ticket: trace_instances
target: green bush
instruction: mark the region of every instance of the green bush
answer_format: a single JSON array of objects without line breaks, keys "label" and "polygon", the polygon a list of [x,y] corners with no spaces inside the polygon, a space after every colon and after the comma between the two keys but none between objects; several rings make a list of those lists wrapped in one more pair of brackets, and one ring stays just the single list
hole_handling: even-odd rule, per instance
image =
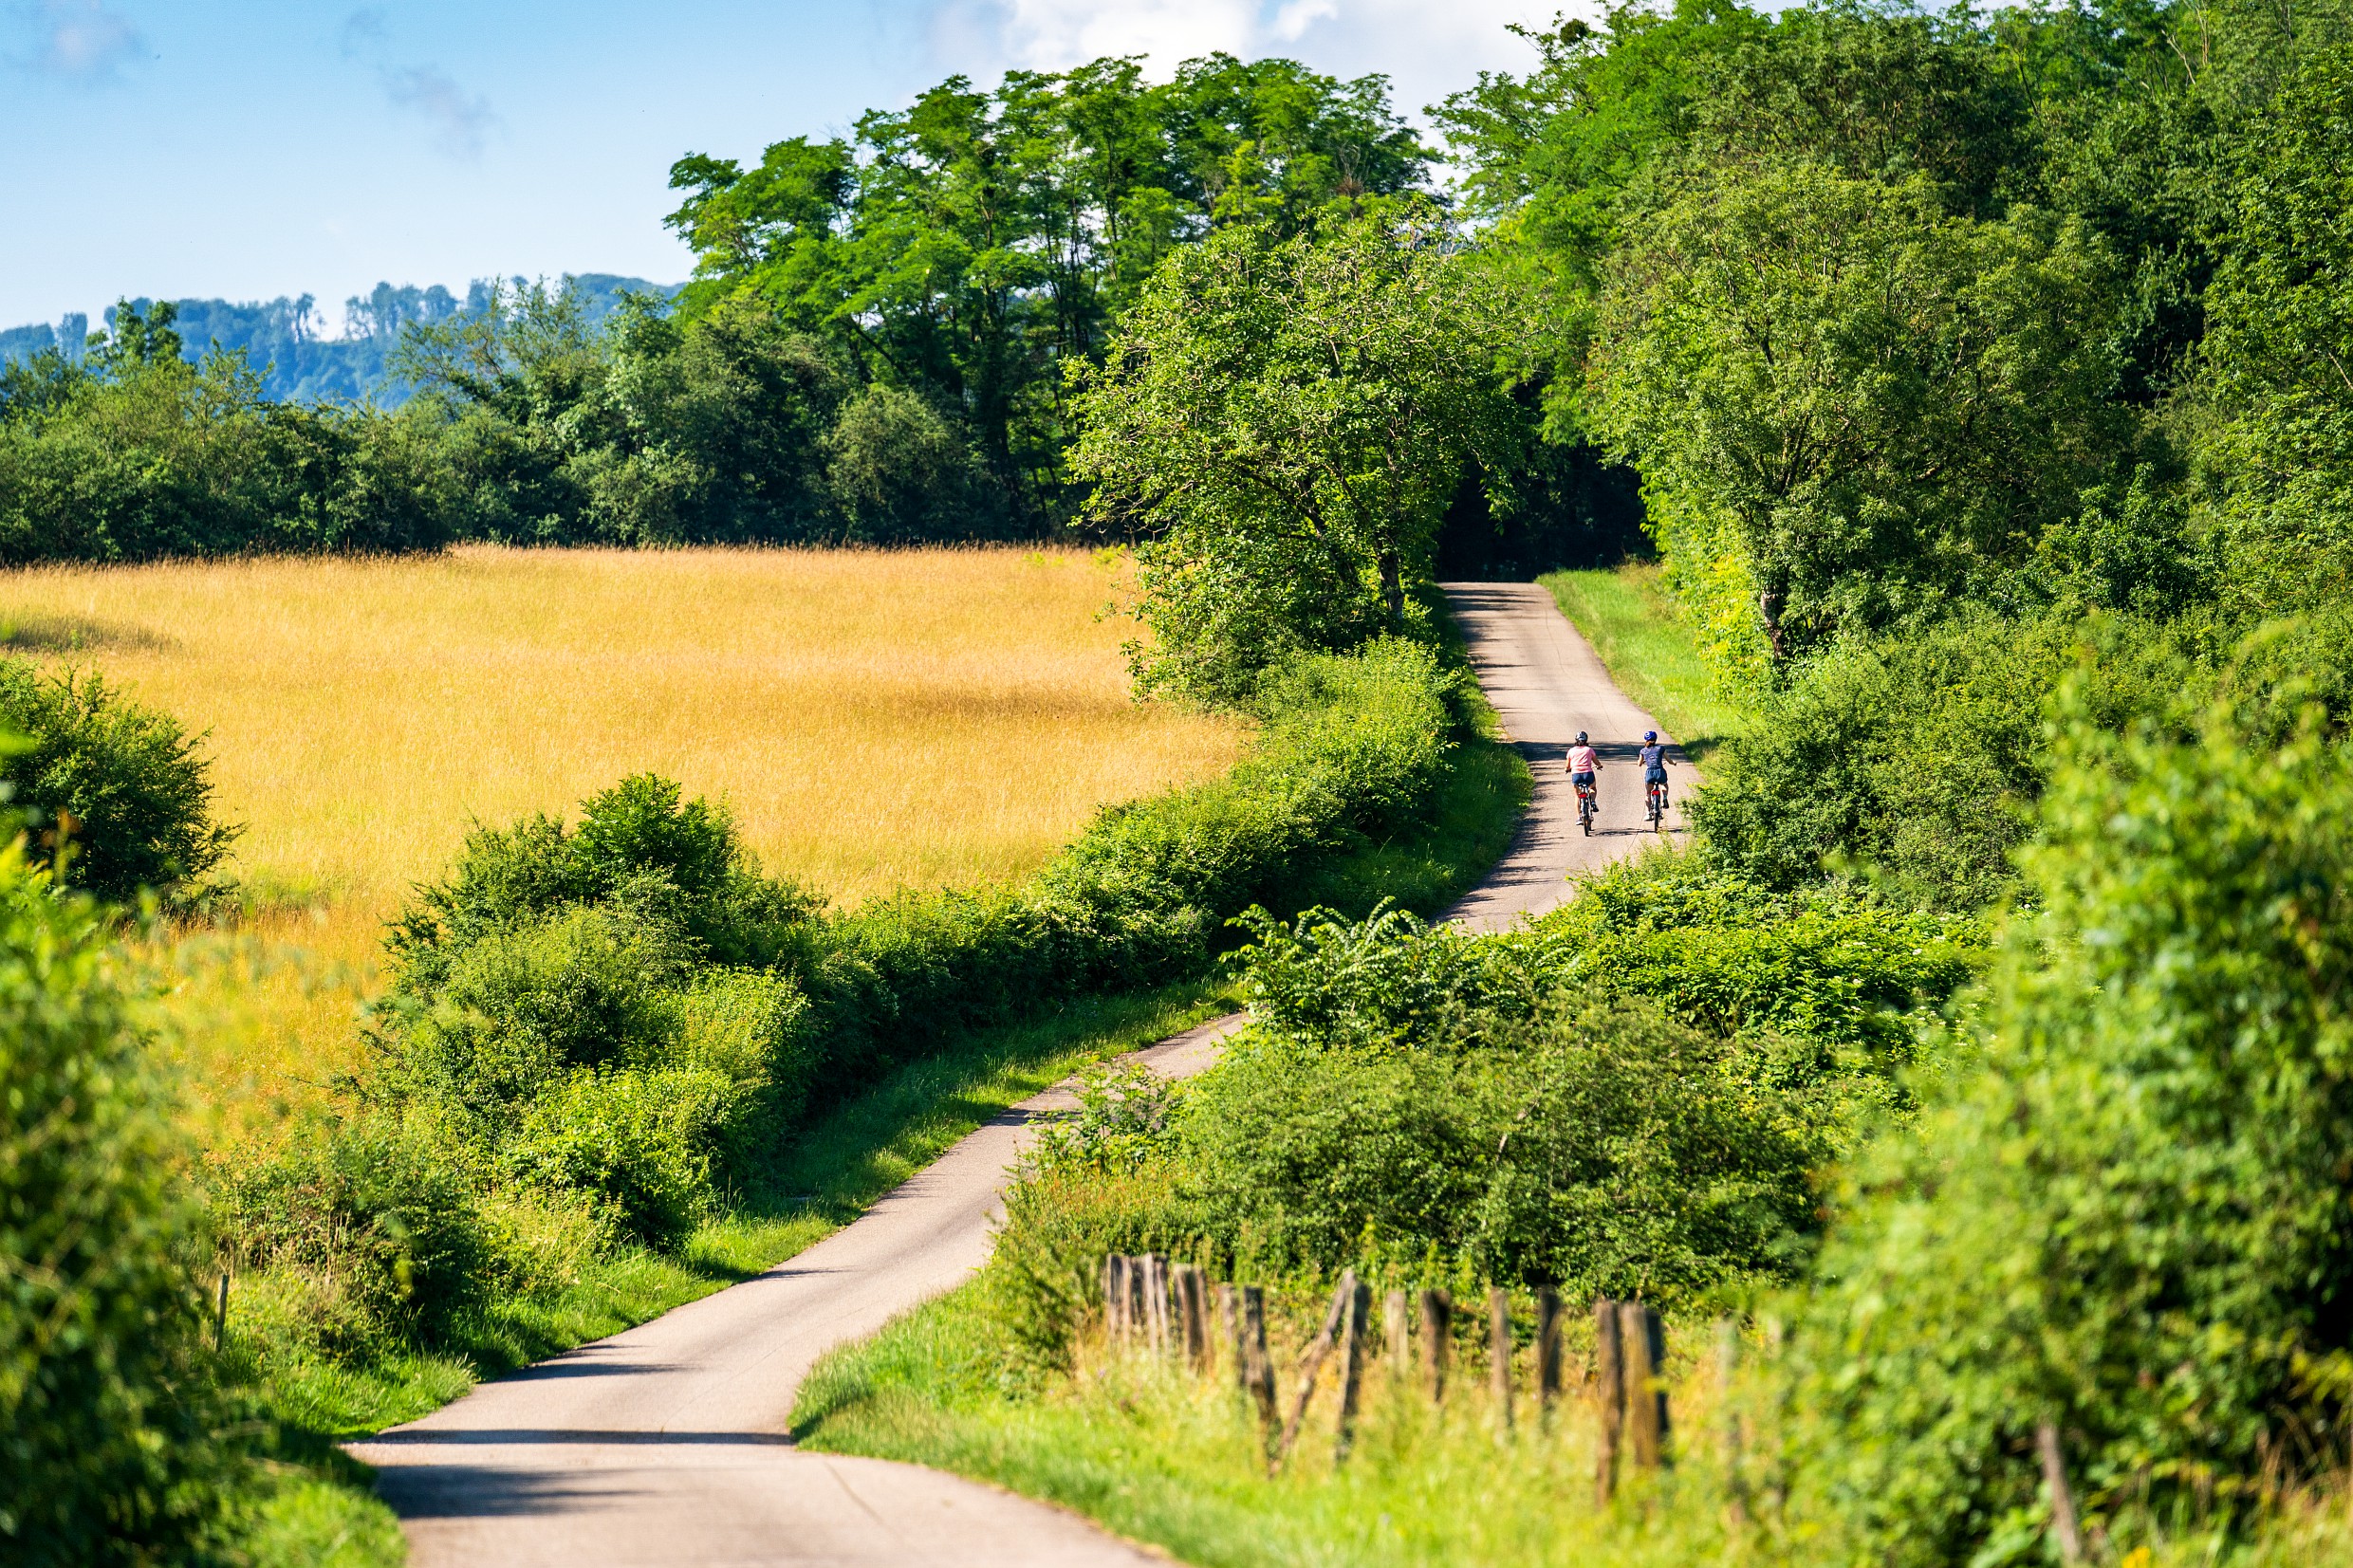
[{"label": "green bush", "polygon": [[2353,1146],[2353,760],[2309,732],[2277,749],[2242,747],[2233,715],[2217,711],[2194,740],[2077,732],[2042,811],[2046,844],[2029,858],[2048,915],[2010,947],[1985,998],[1982,1063],[1955,1076],[1915,1138],[1886,1140],[1847,1180],[1818,1297],[1800,1306],[1797,1402],[1820,1414],[1800,1448],[1815,1503],[1855,1532],[1852,1558],[1894,1564],[2027,1560],[2040,1556],[2046,1515],[2035,1429],[2052,1424],[2091,1526],[2123,1529],[2143,1503],[2158,1517],[2226,1518],[2274,1478],[2327,1462],[2353,1378],[2353,1213],[2345,1204],[2345,1151]]},{"label": "green bush", "polygon": [[575,907],[607,902],[671,929],[702,955],[726,964],[769,963],[792,945],[794,929],[811,916],[818,901],[796,885],[759,876],[723,807],[683,799],[676,783],[640,773],[583,802],[582,820],[575,830],[541,813],[503,829],[479,826],[470,834],[454,869],[442,881],[425,886],[396,920],[388,947],[397,968],[395,988],[411,996],[424,996],[449,982],[455,957],[471,944]]},{"label": "green bush", "polygon": [[228,1171],[216,1189],[217,1216],[246,1265],[286,1267],[311,1279],[333,1306],[333,1320],[324,1325],[330,1339],[355,1349],[394,1336],[432,1343],[446,1337],[466,1311],[479,1303],[492,1250],[480,1204],[480,1184],[461,1141],[428,1116],[379,1110],[308,1125],[266,1157]]},{"label": "green bush", "polygon": [[2065,614],[2020,621],[1975,610],[1899,636],[1843,641],[1803,667],[1788,687],[1764,700],[1756,723],[1726,744],[1712,762],[1707,790],[1690,803],[1691,818],[1709,854],[1743,876],[1783,891],[1818,879],[1827,860],[1865,864],[1885,878],[1895,898],[1950,909],[1973,908],[2016,895],[2011,855],[2027,840],[2048,766],[2045,709],[2063,680],[2082,670],[2086,702],[2110,725],[2165,709],[2193,676],[2163,629],[2118,617],[2084,621]]},{"label": "green bush", "polygon": [[0,1559],[30,1568],[68,1568],[201,1559],[222,1507],[231,1457],[224,1445],[204,1331],[204,1296],[187,1263],[198,1218],[184,1194],[187,1153],[174,1133],[96,913],[87,903],[60,897],[12,852],[0,857]]},{"label": "green bush", "polygon": [[1598,1293],[1679,1303],[1760,1279],[1782,1277],[1803,1257],[1795,1243],[1811,1227],[1806,1171],[1826,1152],[1788,1105],[1731,1072],[1728,1047],[1647,1007],[1593,999],[1519,1029],[1490,1027],[1474,1049],[1450,1038],[1372,1053],[1246,1039],[1188,1095],[1173,1127],[1172,1171],[1208,1235],[1261,1270],[1330,1272],[1372,1250],[1396,1258],[1469,1259],[1482,1277],[1514,1283],[1559,1282],[1573,1299]]},{"label": "green bush", "polygon": [[0,752],[0,780],[9,786],[10,802],[32,817],[36,858],[53,858],[61,841],[68,846],[65,877],[102,899],[128,904],[145,888],[165,895],[187,893],[220,867],[239,829],[213,821],[211,766],[200,746],[171,715],[129,700],[95,673],[46,673],[28,661],[0,657],[0,729],[25,737],[23,748]]},{"label": "green bush", "polygon": [[1469,1041],[1560,1011],[1562,993],[1651,1001],[1704,1033],[1734,1042],[1736,1071],[1754,1082],[1804,1097],[1842,1142],[1868,1108],[1893,1102],[1900,1072],[1914,1061],[1919,1005],[1940,1002],[1978,973],[1988,955],[1978,921],[1887,907],[1849,887],[1777,894],[1689,855],[1655,851],[1582,878],[1578,897],[1521,931],[1489,937],[1427,927],[1401,911],[1353,924],[1316,910],[1287,925],[1254,911],[1247,921],[1256,939],[1241,954],[1244,988],[1263,1030],[1304,1046],[1362,1050],[1447,1038]]},{"label": "green bush", "polygon": [[493,933],[457,950],[430,1005],[411,996],[398,999],[408,1009],[389,1016],[405,1026],[399,1061],[411,1083],[493,1123],[510,1117],[515,1108],[574,1069],[653,1054],[676,1029],[673,989],[687,977],[690,950],[667,923],[605,905],[570,907],[542,922]]},{"label": "green bush", "polygon": [[708,1069],[680,1068],[652,1072],[582,1070],[542,1093],[528,1105],[505,1153],[510,1168],[528,1184],[587,1194],[627,1236],[658,1247],[676,1244],[708,1213],[712,1200],[712,1153],[739,1088]]}]

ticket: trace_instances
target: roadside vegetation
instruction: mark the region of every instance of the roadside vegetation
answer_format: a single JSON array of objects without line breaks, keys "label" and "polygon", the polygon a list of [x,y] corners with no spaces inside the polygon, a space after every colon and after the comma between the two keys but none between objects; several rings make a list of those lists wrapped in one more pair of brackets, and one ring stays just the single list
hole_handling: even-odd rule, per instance
[{"label": "roadside vegetation", "polygon": [[[2344,166],[2351,20],[2332,9],[1955,13],[1690,5],[1555,25],[1527,76],[1489,78],[1444,107],[1475,227],[1454,299],[1512,323],[1497,334],[1555,444],[1584,444],[1640,471],[1656,564],[1549,580],[1641,696],[1711,747],[1693,844],[1587,879],[1566,910],[1502,937],[1427,932],[1403,915],[1262,917],[1233,962],[1255,1020],[1215,1070],[1178,1088],[1105,1079],[1015,1187],[995,1259],[977,1282],[821,1367],[797,1416],[804,1442],[948,1465],[1077,1506],[1198,1561],[2171,1562],[2344,1560],[2347,1244],[2336,1132],[2346,672],[2339,440],[2353,388],[2325,367],[2353,349],[2337,277]],[[1419,1318],[1407,1381],[1370,1375],[1343,1465],[1332,1412],[1288,1457],[1224,1355],[1201,1376],[1111,1332],[1104,1260],[1154,1252],[1266,1293],[1283,1407],[1310,1375],[1308,1345],[1340,1280],[1511,1305],[1521,1420],[1509,1439],[1475,1371],[1433,1409]],[[1636,1300],[1666,1315],[1673,1463],[1600,1499],[1594,1299]],[[1572,1304],[1564,1400],[1539,1422],[1531,1321],[1544,1290]],[[1484,1313],[1453,1323],[1458,1369],[1491,1352]]]},{"label": "roadside vegetation", "polygon": [[[398,1540],[331,1441],[431,1410],[484,1376],[618,1328],[751,1274],[835,1228],[997,1107],[1104,1053],[1134,1047],[1215,1011],[1228,917],[1257,905],[1443,905],[1499,852],[1527,783],[1461,669],[1433,643],[1392,638],[1269,667],[1237,717],[1251,738],[1230,772],[1109,806],[1030,875],[832,906],[821,892],[764,872],[727,809],[649,771],[630,775],[567,812],[473,826],[447,871],[411,890],[385,939],[386,989],[368,1003],[340,1073],[276,1105],[204,1103],[220,1086],[174,1083],[168,1062],[235,1062],[256,1013],[246,981],[267,963],[250,938],[203,922],[234,894],[159,859],[139,912],[65,893],[80,864],[123,864],[140,844],[226,843],[212,808],[213,756],[168,719],[84,677],[20,670],[31,806],[53,869],[22,871],[28,960],[39,968],[51,907],[90,956],[61,981],[136,1074],[103,1079],[153,1146],[118,1156],[102,1138],[52,1172],[59,1118],[86,1114],[72,1075],[120,1072],[81,1044],[10,1056],[10,1258],[36,1261],[9,1336],[21,1365],[11,1411],[30,1491],[0,1498],[0,1516],[35,1562],[259,1556],[264,1561],[371,1560]],[[59,1493],[43,1466],[99,1465],[58,1448],[111,1401],[174,1426],[180,1453],[146,1490],[111,1473]],[[80,1329],[103,1375],[76,1374],[49,1339],[58,1312],[106,1312],[107,1266],[145,1268],[127,1311]],[[145,1333],[148,1360],[115,1356],[108,1337]],[[104,802],[160,799],[161,828]],[[92,1258],[39,1250],[55,1227]],[[79,1220],[60,1187],[101,1206]]]},{"label": "roadside vegetation", "polygon": [[1628,562],[1614,567],[1553,572],[1540,579],[1565,615],[1593,647],[1616,683],[1662,724],[1690,758],[1701,764],[1746,723],[1749,711],[1737,696],[1727,693],[1705,655],[1695,626],[1668,591],[1656,562]]},{"label": "roadside vegetation", "polygon": [[[1217,1068],[1181,1087],[1103,1073],[1014,1185],[994,1260],[972,1286],[834,1357],[803,1390],[803,1441],[952,1466],[1056,1498],[1204,1560],[2221,1564],[2344,1559],[2353,1334],[2345,1032],[2353,657],[2345,616],[2353,21],[2335,5],[1950,12],[1691,3],[1531,31],[1532,69],[1481,80],[1436,113],[1461,177],[1448,208],[1378,85],[1215,59],[1152,88],[1128,65],[944,89],[838,143],[779,142],[756,170],[690,157],[676,172],[700,270],[676,316],[632,306],[592,341],[546,291],[413,335],[417,413],[282,415],[128,316],[90,370],[38,367],[7,382],[0,524],[89,555],[425,543],[967,538],[1049,519],[1136,542],[1123,649],[1135,691],[1248,732],[1239,760],[1101,811],[1051,857],[990,880],[835,906],[753,845],[729,805],[643,763],[475,824],[402,903],[351,1070],[263,1136],[208,1150],[201,1213],[162,1172],[190,1166],[140,1037],[187,1027],[121,966],[120,906],[78,903],[63,804],[9,863],[7,1188],[8,1543],[34,1562],[182,1559],[244,1539],[273,1432],[284,1541],[344,1505],[317,1439],[724,1280],[816,1227],[782,1199],[805,1179],[857,1196],[898,1113],[973,1075],[1002,1091],[1189,1012],[1223,968],[1255,1014]],[[1525,777],[1486,733],[1431,588],[1446,534],[1602,513],[1636,472],[1658,574],[1566,579],[1556,588],[1713,747],[1689,851],[1646,854],[1520,932],[1478,938],[1422,925],[1497,849]],[[1500,1444],[1501,1395],[1376,1388],[1346,1458],[1329,1397],[1288,1454],[1231,1381],[1180,1374],[1107,1334],[1105,1258],[1148,1252],[1266,1292],[1286,1396],[1335,1283],[1452,1292],[1456,1365],[1515,1347],[1539,1301],[1617,1300],[1666,1319],[1667,1466],[1635,1448],[1601,1496],[1603,1339],[1574,1333],[1552,1411],[1527,1344],[1499,1359],[1523,1416]],[[118,759],[164,758],[189,843],[217,846],[200,757],[170,721],[139,720]],[[907,248],[981,211],[1024,212],[1033,249],[958,249],[910,295]],[[230,1262],[229,1353],[204,1354],[208,1282]],[[268,453],[352,440],[291,490]],[[148,890],[170,910],[201,858],[168,848]],[[80,711],[35,677],[28,730]]]}]

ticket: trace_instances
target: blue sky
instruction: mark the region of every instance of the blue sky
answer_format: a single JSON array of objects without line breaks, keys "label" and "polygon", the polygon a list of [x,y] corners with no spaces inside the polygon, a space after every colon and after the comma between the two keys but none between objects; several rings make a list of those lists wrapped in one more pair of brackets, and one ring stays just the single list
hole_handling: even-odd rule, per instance
[{"label": "blue sky", "polygon": [[689,150],[747,158],[784,136],[843,132],[863,108],[898,105],[952,72],[990,82],[1007,67],[1058,68],[1105,53],[1146,53],[1160,67],[1219,46],[1246,55],[1288,54],[1341,75],[1386,71],[1409,111],[1473,81],[1480,68],[1520,68],[1531,56],[1505,24],[1549,19],[1557,0],[882,0],[865,4],[681,0],[659,6],[603,0],[389,0],[359,4],[257,0],[0,0],[0,207],[11,217],[0,251],[0,327],[99,309],[120,295],[258,299],[311,291],[336,323],[344,298],[378,282],[459,285],[475,276],[602,270],[677,282],[689,260],[662,227],[668,164]]}]

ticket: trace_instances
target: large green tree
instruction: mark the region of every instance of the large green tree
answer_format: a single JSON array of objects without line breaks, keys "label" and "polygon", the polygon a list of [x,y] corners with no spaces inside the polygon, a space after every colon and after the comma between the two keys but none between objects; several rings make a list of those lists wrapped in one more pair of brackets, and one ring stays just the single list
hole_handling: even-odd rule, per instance
[{"label": "large green tree", "polygon": [[1590,375],[1591,417],[1613,450],[1641,467],[1655,531],[1687,591],[1706,603],[1724,651],[1784,659],[1848,628],[1866,628],[1982,588],[2033,552],[2047,525],[2072,514],[2079,491],[2116,462],[2130,434],[2110,399],[2117,374],[2109,343],[2082,328],[2106,311],[2107,260],[2073,225],[1954,217],[1927,175],[1890,185],[1807,161],[1752,168],[1704,179],[1640,221],[1611,261]]},{"label": "large green tree", "polygon": [[1166,259],[1127,314],[1101,366],[1072,368],[1082,436],[1071,455],[1074,471],[1096,486],[1091,507],[1100,522],[1140,531],[1138,610],[1152,637],[1133,650],[1142,685],[1216,703],[1246,699],[1258,672],[1299,648],[1344,648],[1368,636],[1415,624],[1413,591],[1427,582],[1437,528],[1469,467],[1510,472],[1526,427],[1494,365],[1495,303],[1433,208],[1379,203],[1358,216],[1328,212],[1288,236],[1269,225],[1235,225]]},{"label": "large green tree", "polygon": [[1008,505],[1033,525],[1063,520],[1071,505],[1061,455],[1070,431],[1060,364],[1098,354],[1112,324],[1165,254],[1220,224],[1265,223],[1288,233],[1333,202],[1403,191],[1420,183],[1429,155],[1389,107],[1383,78],[1341,82],[1280,59],[1246,63],[1221,54],[1183,64],[1167,83],[1147,83],[1137,61],[1108,58],[1059,74],[1012,72],[992,92],[954,77],[900,111],[868,113],[849,139],[778,141],[753,165],[695,154],[671,172],[682,202],[668,221],[696,251],[696,275],[682,303],[691,317],[729,299],[761,301],[787,324],[841,349],[862,379],[896,386],[969,429]]}]

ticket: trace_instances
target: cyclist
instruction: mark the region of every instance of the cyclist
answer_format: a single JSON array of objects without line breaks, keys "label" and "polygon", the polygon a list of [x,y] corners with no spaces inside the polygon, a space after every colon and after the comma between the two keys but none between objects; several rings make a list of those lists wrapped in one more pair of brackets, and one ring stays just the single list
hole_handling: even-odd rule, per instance
[{"label": "cyclist", "polygon": [[1597,776],[1599,769],[1598,757],[1584,731],[1580,731],[1568,752],[1567,766],[1573,787],[1580,796],[1594,798],[1598,803]]},{"label": "cyclist", "polygon": [[1662,803],[1667,781],[1666,767],[1670,766],[1665,746],[1660,742],[1656,729],[1645,731],[1643,746],[1640,749],[1639,758],[1643,767],[1646,786],[1655,785],[1660,787]]}]

